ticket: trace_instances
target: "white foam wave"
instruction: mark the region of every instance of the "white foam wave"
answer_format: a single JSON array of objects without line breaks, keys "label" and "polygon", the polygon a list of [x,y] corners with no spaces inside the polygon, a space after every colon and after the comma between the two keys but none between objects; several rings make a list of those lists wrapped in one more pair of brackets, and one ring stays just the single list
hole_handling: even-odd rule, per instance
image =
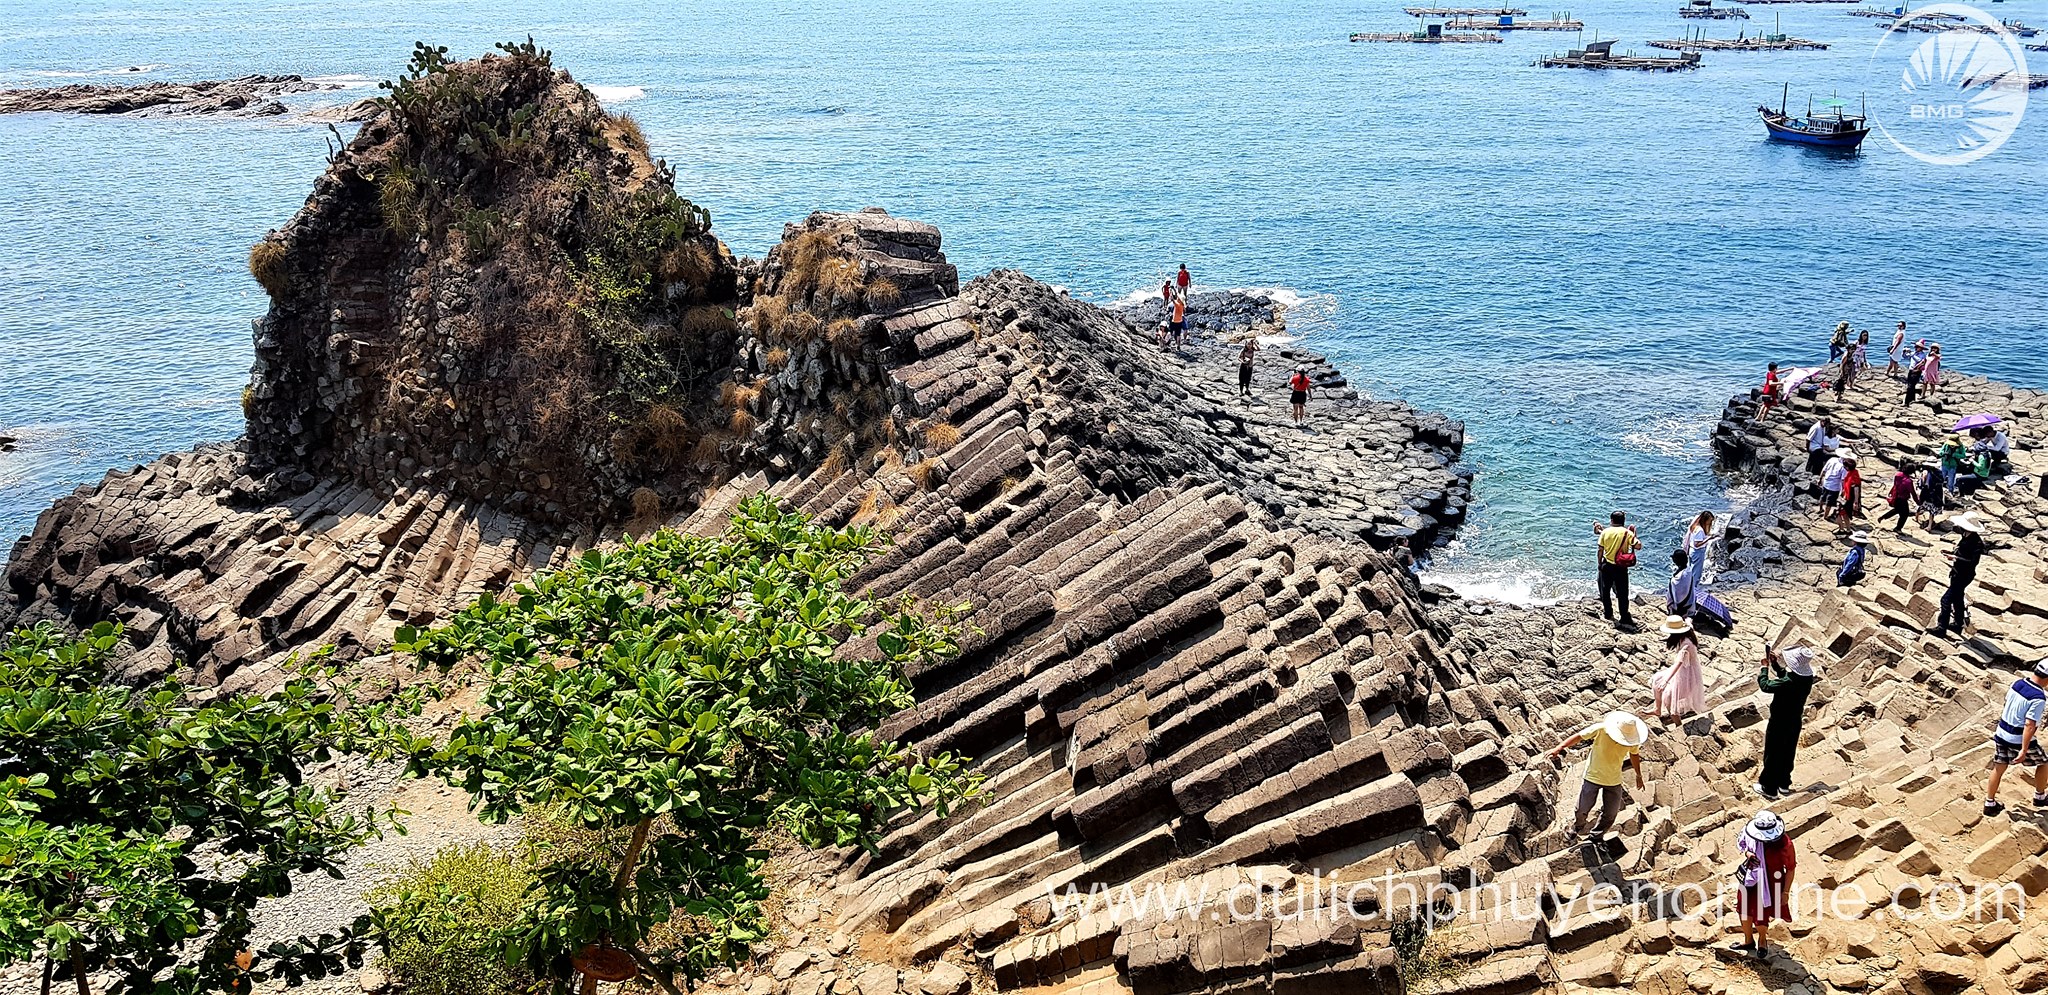
[{"label": "white foam wave", "polygon": [[168,68],[170,64],[151,63],[129,66],[89,70],[55,70],[31,71],[28,75],[46,78],[89,78],[111,76],[144,74]]},{"label": "white foam wave", "polygon": [[1715,422],[1711,417],[1664,417],[1623,435],[1622,444],[1630,449],[1677,458],[1702,457],[1711,452],[1710,435]]},{"label": "white foam wave", "polygon": [[610,86],[590,85],[586,88],[603,104],[615,104],[640,99],[646,96],[644,89],[638,86]]},{"label": "white foam wave", "polygon": [[373,89],[377,87],[378,81],[371,77],[358,74],[333,74],[306,78],[307,82],[338,90]]}]

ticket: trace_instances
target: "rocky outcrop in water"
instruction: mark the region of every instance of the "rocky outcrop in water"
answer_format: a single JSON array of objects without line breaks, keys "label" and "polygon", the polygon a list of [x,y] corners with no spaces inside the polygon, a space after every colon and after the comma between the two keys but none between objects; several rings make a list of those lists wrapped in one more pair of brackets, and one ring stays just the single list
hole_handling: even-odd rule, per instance
[{"label": "rocky outcrop in water", "polygon": [[[124,115],[149,118],[198,117],[258,118],[290,114],[290,108],[275,98],[283,95],[343,89],[337,84],[314,82],[297,75],[253,76],[190,83],[156,82],[108,85],[76,84],[55,87],[0,90],[0,114],[43,112],[94,115]],[[354,105],[336,120],[361,120],[364,114],[359,105]]]}]

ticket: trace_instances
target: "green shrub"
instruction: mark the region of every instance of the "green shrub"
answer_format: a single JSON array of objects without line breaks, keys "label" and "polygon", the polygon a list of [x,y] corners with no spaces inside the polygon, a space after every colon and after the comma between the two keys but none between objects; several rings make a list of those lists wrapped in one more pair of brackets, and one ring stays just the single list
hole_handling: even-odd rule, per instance
[{"label": "green shrub", "polygon": [[495,938],[517,921],[533,874],[526,860],[483,843],[445,848],[425,863],[416,862],[399,878],[375,889],[367,896],[389,942],[384,957],[385,966],[404,983],[408,995],[531,995],[547,988],[522,966],[509,961]]}]

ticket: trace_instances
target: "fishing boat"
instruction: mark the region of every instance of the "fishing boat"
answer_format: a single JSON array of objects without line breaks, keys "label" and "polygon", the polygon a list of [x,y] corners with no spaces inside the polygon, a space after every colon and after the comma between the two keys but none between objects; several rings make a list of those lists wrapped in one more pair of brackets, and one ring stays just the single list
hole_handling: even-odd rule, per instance
[{"label": "fishing boat", "polygon": [[1811,100],[1805,117],[1792,117],[1785,108],[1790,89],[1788,83],[1779,109],[1759,105],[1758,111],[1770,137],[1782,140],[1835,149],[1852,149],[1857,148],[1868,133],[1867,114],[1851,116],[1845,113],[1846,102],[1835,97],[1822,101],[1823,113],[1815,115]]}]

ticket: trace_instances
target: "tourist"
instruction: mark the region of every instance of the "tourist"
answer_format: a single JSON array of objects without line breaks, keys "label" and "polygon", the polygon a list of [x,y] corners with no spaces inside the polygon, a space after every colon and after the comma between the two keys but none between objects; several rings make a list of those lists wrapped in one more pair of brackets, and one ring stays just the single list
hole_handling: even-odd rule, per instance
[{"label": "tourist", "polygon": [[1945,637],[1951,629],[1959,636],[1963,634],[1968,617],[1967,588],[1974,579],[1987,546],[1983,536],[1984,526],[1974,513],[1966,512],[1950,520],[1961,531],[1955,552],[1950,554],[1951,564],[1948,588],[1941,598],[1934,635]]},{"label": "tourist", "polygon": [[1959,492],[1958,478],[1967,458],[1967,454],[1963,442],[1959,439],[1952,436],[1945,440],[1939,454],[1941,471],[1947,491]]},{"label": "tourist", "polygon": [[1993,753],[1983,809],[1986,816],[1995,816],[2006,808],[1998,799],[2001,781],[2007,768],[2015,763],[2033,766],[2034,804],[2037,808],[2048,806],[2048,753],[2044,753],[2039,738],[2040,727],[2048,710],[2048,657],[2033,664],[2030,674],[2015,680],[2008,690],[2001,713],[1992,735]]},{"label": "tourist", "polygon": [[1767,800],[1777,801],[1790,791],[1795,756],[1802,730],[1805,704],[1817,677],[1811,663],[1815,651],[1805,647],[1778,648],[1767,645],[1758,680],[1759,689],[1771,696],[1768,721],[1765,732],[1763,761],[1758,781],[1751,788]]},{"label": "tourist", "polygon": [[1162,306],[1170,306],[1174,296],[1174,281],[1169,277],[1162,285]]},{"label": "tourist", "polygon": [[1861,581],[1866,573],[1869,546],[1871,538],[1868,532],[1859,530],[1851,534],[1849,541],[1851,546],[1837,572],[1837,586],[1851,586]]},{"label": "tourist", "polygon": [[1168,329],[1168,341],[1170,346],[1178,348],[1184,345],[1186,338],[1186,325],[1185,314],[1187,302],[1185,296],[1181,295],[1176,297],[1173,303]]},{"label": "tourist", "polygon": [[1840,516],[1842,525],[1846,527],[1855,519],[1861,516],[1862,494],[1862,481],[1857,453],[1849,452],[1841,456],[1845,469],[1844,475],[1840,483],[1839,503],[1836,510]]},{"label": "tourist", "polygon": [[1611,621],[1616,619],[1615,602],[1619,603],[1619,628],[1632,629],[1634,624],[1630,611],[1629,572],[1642,545],[1633,528],[1626,525],[1626,514],[1621,511],[1614,511],[1607,526],[1595,526],[1598,544],[1597,584],[1604,617]]},{"label": "tourist", "polygon": [[1981,430],[1982,436],[1980,440],[1973,448],[1981,451],[1985,458],[1986,468],[1984,475],[1990,478],[2002,477],[2010,472],[2010,440],[2004,430],[1993,426],[1986,426]]},{"label": "tourist", "polygon": [[1905,381],[1905,391],[1904,404],[1909,406],[1917,399],[1927,356],[1924,340],[1916,343],[1914,353],[1910,359]]},{"label": "tourist", "polygon": [[1305,366],[1297,366],[1289,381],[1289,387],[1291,394],[1292,415],[1295,425],[1305,426],[1305,406],[1314,388],[1313,382],[1307,373]]},{"label": "tourist", "polygon": [[1824,519],[1832,519],[1843,495],[1843,486],[1848,474],[1850,464],[1854,458],[1853,453],[1839,453],[1827,461],[1822,474],[1819,510]]},{"label": "tourist", "polygon": [[[1616,822],[1626,796],[1622,780],[1623,763],[1632,766],[1638,790],[1646,787],[1642,772],[1640,749],[1649,735],[1649,727],[1639,716],[1619,711],[1608,712],[1600,722],[1572,735],[1549,751],[1547,756],[1555,760],[1564,750],[1588,743],[1591,747],[1576,806],[1572,834],[1585,837],[1586,842],[1597,844]],[[1601,803],[1601,814],[1595,828],[1589,834],[1586,821],[1596,801]]]},{"label": "tourist", "polygon": [[1191,275],[1186,264],[1182,262],[1174,279],[1178,295],[1182,298],[1187,297],[1191,286]]},{"label": "tourist", "polygon": [[1684,548],[1687,553],[1696,591],[1705,584],[1705,571],[1709,558],[1709,548],[1712,542],[1716,520],[1712,511],[1701,511],[1687,527]]},{"label": "tourist", "polygon": [[1680,720],[1706,710],[1706,701],[1696,633],[1688,617],[1674,614],[1665,619],[1659,630],[1666,636],[1670,661],[1650,679],[1655,715],[1667,722],[1676,719]]},{"label": "tourist", "polygon": [[1923,365],[1921,390],[1922,396],[1931,399],[1936,395],[1939,384],[1941,367],[1941,348],[1939,343],[1931,345],[1926,359]]},{"label": "tourist", "polygon": [[1766,378],[1761,390],[1757,419],[1760,422],[1767,419],[1770,411],[1780,400],[1780,385],[1778,364],[1774,362],[1768,364]]},{"label": "tourist", "polygon": [[1912,515],[1916,487],[1911,475],[1904,466],[1896,468],[1887,497],[1888,510],[1878,521],[1879,526],[1886,518],[1897,517],[1895,531],[1902,533]]},{"label": "tourist", "polygon": [[1739,909],[1743,939],[1733,945],[1735,950],[1759,957],[1768,956],[1768,925],[1774,920],[1790,921],[1796,858],[1794,847],[1779,816],[1768,810],[1758,813],[1738,837],[1738,849],[1742,856],[1736,875],[1740,889]]},{"label": "tourist", "polygon": [[1807,459],[1806,468],[1809,473],[1818,473],[1825,467],[1828,461],[1835,456],[1840,442],[1839,436],[1830,417],[1821,416],[1810,429],[1807,438]]},{"label": "tourist", "polygon": [[1850,322],[1841,320],[1835,328],[1830,339],[1830,362],[1840,362],[1848,350]]},{"label": "tourist", "polygon": [[1944,508],[1947,488],[1942,463],[1938,461],[1930,461],[1924,465],[1918,491],[1919,518],[1923,528],[1931,529]]},{"label": "tourist", "polygon": [[1689,620],[1698,608],[1697,588],[1693,574],[1689,567],[1687,553],[1682,548],[1672,552],[1673,575],[1667,590],[1667,614]]},{"label": "tourist", "polygon": [[1839,374],[1834,384],[1834,393],[1837,401],[1842,400],[1846,392],[1853,384],[1855,377],[1861,370],[1868,341],[1867,331],[1860,334],[1859,339],[1846,350],[1840,362]]},{"label": "tourist", "polygon": [[1238,375],[1241,396],[1249,397],[1252,393],[1251,389],[1255,355],[1258,349],[1258,342],[1256,336],[1247,339],[1241,351]]},{"label": "tourist", "polygon": [[1887,376],[1896,379],[1900,376],[1902,368],[1901,364],[1904,357],[1904,342],[1906,334],[1906,324],[1903,320],[1897,324],[1888,352],[1888,364],[1886,372]]}]

